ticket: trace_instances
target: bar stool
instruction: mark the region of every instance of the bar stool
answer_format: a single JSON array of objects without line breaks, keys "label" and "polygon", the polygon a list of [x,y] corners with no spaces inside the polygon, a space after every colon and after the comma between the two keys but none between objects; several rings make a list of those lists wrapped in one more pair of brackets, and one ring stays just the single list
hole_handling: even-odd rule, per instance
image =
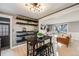
[{"label": "bar stool", "polygon": [[47,50],[46,49],[48,46],[46,44],[36,49],[36,57],[38,55],[42,56],[47,55]]}]

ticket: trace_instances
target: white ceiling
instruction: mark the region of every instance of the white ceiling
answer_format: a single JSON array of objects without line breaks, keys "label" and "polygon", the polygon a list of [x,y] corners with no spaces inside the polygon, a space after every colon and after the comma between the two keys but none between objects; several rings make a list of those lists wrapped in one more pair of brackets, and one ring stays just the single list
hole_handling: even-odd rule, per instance
[{"label": "white ceiling", "polygon": [[17,15],[21,15],[26,16],[31,18],[38,19],[45,16],[55,12],[59,10],[63,9],[72,5],[74,4],[72,3],[42,3],[43,7],[44,5],[44,10],[40,12],[36,13],[33,12],[28,10],[28,9],[25,5],[25,3],[0,3],[0,12],[9,13],[10,14]]},{"label": "white ceiling", "polygon": [[68,9],[62,11],[49,16],[41,19],[39,20],[39,24],[43,24],[41,23],[46,24],[54,24],[59,23],[70,22],[79,21],[79,4],[77,5],[76,5]]}]

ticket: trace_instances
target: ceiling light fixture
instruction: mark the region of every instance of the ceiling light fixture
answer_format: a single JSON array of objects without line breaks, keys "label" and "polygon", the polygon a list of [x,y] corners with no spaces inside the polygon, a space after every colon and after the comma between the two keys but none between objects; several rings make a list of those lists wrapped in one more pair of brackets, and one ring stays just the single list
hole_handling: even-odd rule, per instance
[{"label": "ceiling light fixture", "polygon": [[25,6],[26,6],[33,12],[41,12],[43,10],[42,5],[43,4],[37,3],[28,3],[30,4],[25,4]]}]

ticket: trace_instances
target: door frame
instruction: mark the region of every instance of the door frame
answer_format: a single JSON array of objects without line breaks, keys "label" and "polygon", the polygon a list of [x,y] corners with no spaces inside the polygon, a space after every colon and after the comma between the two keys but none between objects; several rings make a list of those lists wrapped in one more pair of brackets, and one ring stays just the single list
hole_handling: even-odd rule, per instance
[{"label": "door frame", "polygon": [[14,17],[6,14],[2,14],[1,12],[0,17],[9,18],[10,20],[10,50],[12,47],[12,37],[13,39],[12,34],[12,26],[13,28],[12,23],[12,18]]},{"label": "door frame", "polygon": [[[9,30],[8,34],[9,33],[8,37],[9,35],[9,49],[10,47],[10,23],[0,23],[0,25],[8,25]],[[1,42],[2,44],[2,39]],[[10,20],[10,19],[9,18],[9,20]],[[3,32],[3,29],[2,30]],[[3,34],[2,35],[3,37]],[[2,46],[2,45],[1,44],[1,46]]]}]

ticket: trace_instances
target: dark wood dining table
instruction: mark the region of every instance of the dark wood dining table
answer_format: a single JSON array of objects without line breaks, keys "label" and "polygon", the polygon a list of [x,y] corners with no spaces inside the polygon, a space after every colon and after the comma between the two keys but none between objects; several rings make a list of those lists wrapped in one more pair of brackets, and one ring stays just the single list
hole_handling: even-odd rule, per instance
[{"label": "dark wood dining table", "polygon": [[45,40],[50,40],[50,42],[48,43],[52,44],[52,37],[50,36],[43,36],[42,39],[40,39],[37,37],[29,39],[27,39],[27,56],[29,56],[29,42],[31,46],[32,44],[33,52],[32,50],[33,54],[32,52],[33,56],[35,56],[35,45],[38,49],[38,43],[41,43],[39,42],[43,43],[43,46],[45,44]]}]

